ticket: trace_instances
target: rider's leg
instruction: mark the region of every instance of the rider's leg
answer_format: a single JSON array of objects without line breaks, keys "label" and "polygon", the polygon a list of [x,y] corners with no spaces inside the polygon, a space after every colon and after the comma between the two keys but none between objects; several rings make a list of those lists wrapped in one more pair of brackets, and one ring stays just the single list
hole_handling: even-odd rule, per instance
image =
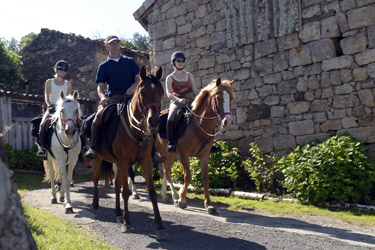
[{"label": "rider's leg", "polygon": [[39,127],[38,138],[38,145],[37,156],[43,158],[45,158],[47,155],[46,145],[47,137],[45,129],[45,125],[48,117],[49,117],[49,114],[48,109],[43,116],[41,123]]},{"label": "rider's leg", "polygon": [[179,107],[178,103],[172,101],[169,107],[169,112],[167,120],[167,135],[168,141],[167,148],[167,152],[176,152],[176,143],[174,133],[174,121],[177,114],[177,109],[178,111]]},{"label": "rider's leg", "polygon": [[96,117],[95,118],[91,126],[91,132],[90,145],[89,149],[85,152],[84,156],[91,159],[95,159],[97,155],[98,143],[99,143],[100,135],[100,126],[95,123]]}]

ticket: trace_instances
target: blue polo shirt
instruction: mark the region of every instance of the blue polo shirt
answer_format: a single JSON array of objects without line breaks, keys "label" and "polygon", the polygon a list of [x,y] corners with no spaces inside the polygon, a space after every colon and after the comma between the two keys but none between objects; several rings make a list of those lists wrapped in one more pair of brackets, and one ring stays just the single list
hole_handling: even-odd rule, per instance
[{"label": "blue polo shirt", "polygon": [[99,66],[96,77],[96,83],[107,83],[108,96],[110,97],[117,94],[125,94],[128,89],[135,81],[135,77],[140,71],[139,67],[133,58],[120,55],[119,60],[114,60],[109,57],[106,61],[102,62]]}]

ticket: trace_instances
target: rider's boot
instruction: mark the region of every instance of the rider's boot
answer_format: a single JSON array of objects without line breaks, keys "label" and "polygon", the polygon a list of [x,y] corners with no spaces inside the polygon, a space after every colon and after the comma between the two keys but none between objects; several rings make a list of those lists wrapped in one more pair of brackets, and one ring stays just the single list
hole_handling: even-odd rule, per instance
[{"label": "rider's boot", "polygon": [[166,159],[166,157],[162,156],[160,156],[158,151],[157,150],[155,146],[155,142],[153,145],[152,152],[152,159],[153,163],[159,164],[160,163],[164,162]]},{"label": "rider's boot", "polygon": [[174,125],[173,121],[167,120],[167,135],[168,141],[167,148],[167,152],[176,152],[176,147],[173,133],[174,131]]},{"label": "rider's boot", "polygon": [[39,139],[39,144],[37,144],[38,148],[37,152],[37,156],[43,160],[45,160],[47,158],[46,141],[46,133],[43,127],[42,129],[40,129],[38,137]]},{"label": "rider's boot", "polygon": [[95,159],[97,155],[97,148],[100,137],[100,135],[99,131],[100,127],[98,126],[93,122],[91,128],[91,133],[90,146],[86,152],[85,152],[84,156],[90,159]]}]

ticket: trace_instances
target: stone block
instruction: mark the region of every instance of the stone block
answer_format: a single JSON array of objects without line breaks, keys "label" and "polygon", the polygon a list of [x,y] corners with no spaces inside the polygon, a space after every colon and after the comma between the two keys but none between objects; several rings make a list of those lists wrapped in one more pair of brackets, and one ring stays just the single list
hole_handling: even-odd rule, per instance
[{"label": "stone block", "polygon": [[351,30],[352,29],[356,29],[369,26],[371,25],[375,25],[375,17],[374,19],[375,13],[375,6],[373,5],[351,10],[347,12],[348,19],[348,24]]},{"label": "stone block", "polygon": [[274,151],[273,146],[273,138],[271,137],[267,137],[269,138],[263,138],[254,140],[254,141],[258,146],[261,149],[262,153],[269,153]]},{"label": "stone block", "polygon": [[375,26],[371,26],[367,27],[368,44],[368,48],[375,48]]},{"label": "stone block", "polygon": [[346,16],[344,13],[340,12],[336,14],[338,24],[340,32],[343,33],[348,31],[349,29],[349,28]]},{"label": "stone block", "polygon": [[271,85],[262,85],[264,86],[257,87],[256,90],[258,91],[259,95],[259,96],[263,98],[264,97],[272,94],[273,92],[273,86]]},{"label": "stone block", "polygon": [[292,102],[287,104],[287,108],[290,114],[295,115],[302,114],[308,112],[310,108],[310,103],[308,102]]},{"label": "stone block", "polygon": [[358,96],[361,103],[367,107],[375,107],[375,99],[371,89],[362,89],[358,91]]},{"label": "stone block", "polygon": [[342,119],[341,124],[342,122],[342,127],[345,129],[350,128],[354,128],[358,127],[358,124],[355,118],[350,117],[346,117]]},{"label": "stone block", "polygon": [[375,78],[375,63],[370,63],[372,64],[368,64],[367,67],[367,72],[369,77],[374,78]]},{"label": "stone block", "polygon": [[254,59],[258,59],[258,58],[266,56],[273,53],[277,52],[276,40],[274,39],[271,39],[260,42],[257,42],[255,45],[254,55]]},{"label": "stone block", "polygon": [[279,51],[287,50],[293,48],[298,47],[300,44],[297,33],[293,33],[291,34],[282,36],[277,38],[277,46]]},{"label": "stone block", "polygon": [[334,96],[333,101],[333,107],[336,108],[352,108],[358,106],[360,103],[358,97],[354,95],[341,95],[337,96]]},{"label": "stone block", "polygon": [[274,146],[274,150],[278,151],[281,150],[290,150],[295,148],[296,146],[295,136],[289,135],[278,135],[280,136],[273,137]]},{"label": "stone block", "polygon": [[313,101],[312,100],[310,108],[310,112],[323,112],[327,111],[331,109],[331,106],[327,99],[318,99]]},{"label": "stone block", "polygon": [[340,33],[336,16],[331,16],[333,17],[329,17],[321,21],[321,38],[330,38],[339,37],[340,35]]},{"label": "stone block", "polygon": [[253,105],[250,105],[247,115],[248,113],[247,121],[253,121],[261,119],[265,119],[270,117],[270,108],[268,105],[260,104],[251,104]]},{"label": "stone block", "polygon": [[270,106],[277,105],[280,103],[280,97],[277,95],[270,95],[266,97],[265,98],[263,102],[265,104]]},{"label": "stone block", "polygon": [[175,19],[170,19],[157,23],[151,27],[150,28],[153,32],[153,38],[154,40],[158,40],[162,38],[167,37],[171,35],[175,35],[177,30],[177,25],[175,21]]},{"label": "stone block", "polygon": [[355,55],[355,60],[357,64],[361,65],[365,65],[370,63],[375,62],[375,49],[369,49],[362,51],[362,52]]},{"label": "stone block", "polygon": [[341,70],[332,70],[334,71],[330,71],[329,78],[330,76],[330,82],[332,86],[340,85],[341,83],[341,76],[340,74]]},{"label": "stone block", "polygon": [[339,120],[334,120],[332,121],[327,121],[320,125],[320,129],[322,132],[326,132],[334,130],[338,130],[342,129],[341,121]]},{"label": "stone block", "polygon": [[357,53],[362,51],[365,50],[368,44],[367,38],[365,32],[362,32],[355,35],[345,38],[340,41],[340,46],[342,50],[345,55],[349,55]]},{"label": "stone block", "polygon": [[288,123],[289,134],[297,136],[304,135],[312,134],[315,132],[314,127],[314,122],[311,120],[302,120],[304,121],[300,121],[292,122]]},{"label": "stone block", "polygon": [[290,66],[294,67],[297,66],[311,64],[312,62],[311,54],[311,50],[309,46],[303,46],[301,47],[294,48],[290,50],[289,51],[289,62]]},{"label": "stone block", "polygon": [[323,59],[322,70],[324,71],[328,71],[336,69],[351,68],[351,66],[353,62],[353,56],[339,56],[341,57],[336,57],[324,60]]},{"label": "stone block", "polygon": [[351,82],[353,79],[352,75],[352,71],[349,69],[342,69],[340,70],[341,80],[343,82]]},{"label": "stone block", "polygon": [[239,70],[237,70],[235,71],[235,75],[236,79],[241,80],[245,80],[249,78],[250,76],[250,69],[248,68],[243,68]]},{"label": "stone block", "polygon": [[320,29],[320,23],[318,22],[311,22],[303,25],[301,30],[299,33],[299,38],[305,43],[312,41],[318,40],[321,38]]},{"label": "stone block", "polygon": [[283,106],[272,106],[271,109],[271,117],[275,118],[282,117],[285,115],[285,107]]},{"label": "stone block", "polygon": [[316,76],[317,75],[313,75],[309,77],[307,82],[308,84],[308,89],[316,89],[320,88],[320,84]]},{"label": "stone block", "polygon": [[256,77],[261,76],[268,75],[273,73],[272,66],[272,59],[270,58],[262,58],[255,60],[252,66],[251,71],[251,77]]},{"label": "stone block", "polygon": [[366,80],[368,78],[367,67],[361,67],[359,68],[355,68],[353,71],[353,79],[354,81],[359,82]]},{"label": "stone block", "polygon": [[347,129],[341,132],[349,132],[351,136],[364,143],[375,143],[375,131],[374,126],[370,126],[372,127],[363,127],[353,128]]},{"label": "stone block", "polygon": [[306,19],[311,18],[319,14],[320,14],[321,8],[319,4],[317,4],[312,6],[311,6],[303,9],[302,12],[302,18]]},{"label": "stone block", "polygon": [[345,83],[341,85],[335,87],[335,95],[340,95],[349,94],[353,92],[354,90],[353,86],[349,83]]},{"label": "stone block", "polygon": [[275,55],[273,59],[273,71],[275,72],[279,72],[288,69],[289,65],[289,59],[288,61],[289,55],[288,51],[284,51],[276,54]]},{"label": "stone block", "polygon": [[329,39],[323,39],[318,41],[312,42],[308,44],[311,48],[312,62],[319,62],[336,56],[336,51],[333,40]]},{"label": "stone block", "polygon": [[349,10],[354,9],[356,6],[355,0],[342,0],[344,1],[340,1],[340,6],[342,11],[345,12]]},{"label": "stone block", "polygon": [[277,87],[277,93],[280,95],[284,95],[296,93],[296,86],[297,80],[295,79],[290,79],[292,80],[288,80],[280,82]]},{"label": "stone block", "polygon": [[310,144],[314,141],[322,142],[331,137],[329,133],[320,133],[312,135],[297,136],[296,139],[296,144],[299,145],[303,145]]}]

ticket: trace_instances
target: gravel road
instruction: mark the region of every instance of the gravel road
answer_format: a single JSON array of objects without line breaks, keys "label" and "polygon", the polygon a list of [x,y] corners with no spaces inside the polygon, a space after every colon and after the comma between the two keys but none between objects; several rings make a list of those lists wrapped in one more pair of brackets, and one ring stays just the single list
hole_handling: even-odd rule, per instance
[{"label": "gravel road", "polygon": [[[324,217],[316,216],[280,216],[259,211],[231,211],[221,207],[216,207],[219,212],[219,216],[208,215],[203,207],[203,202],[196,203],[188,199],[188,208],[183,210],[175,207],[171,204],[158,203],[160,211],[169,238],[165,241],[157,241],[155,237],[155,229],[151,204],[143,184],[137,184],[141,200],[129,199],[130,218],[135,230],[130,234],[121,233],[121,224],[115,223],[114,205],[115,207],[114,190],[110,189],[108,193],[101,192],[100,207],[96,212],[89,207],[92,201],[93,186],[91,182],[80,182],[71,188],[71,196],[74,214],[64,214],[63,204],[50,204],[50,189],[40,189],[27,192],[22,199],[24,203],[49,212],[76,224],[85,230],[98,234],[102,239],[118,249],[157,249],[180,250],[213,249],[217,250],[224,249],[333,249],[345,250],[360,249],[375,249],[375,227],[360,227]],[[160,195],[157,200],[161,200]]]}]

